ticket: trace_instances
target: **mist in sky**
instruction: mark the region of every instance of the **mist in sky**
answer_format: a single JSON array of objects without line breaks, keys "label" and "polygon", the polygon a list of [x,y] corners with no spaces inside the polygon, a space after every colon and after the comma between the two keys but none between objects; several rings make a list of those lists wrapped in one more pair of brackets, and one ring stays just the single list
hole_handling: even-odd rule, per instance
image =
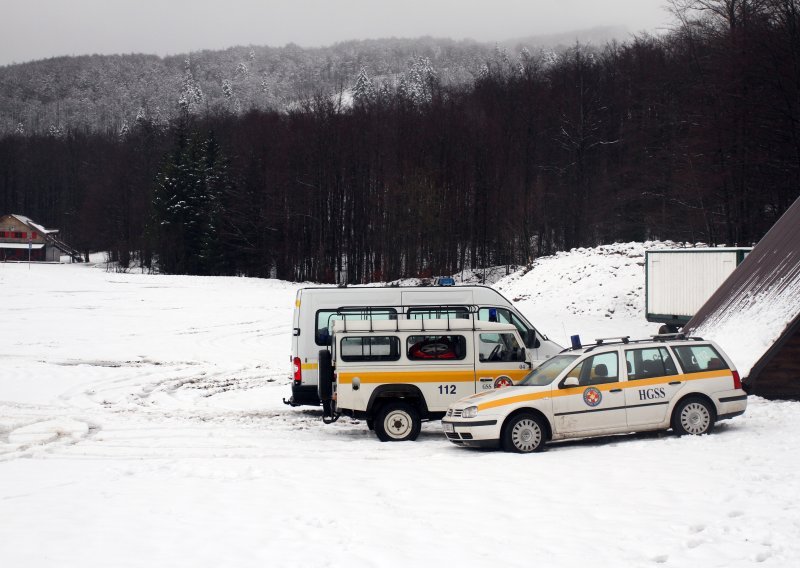
[{"label": "mist in sky", "polygon": [[153,53],[161,55],[250,44],[280,46],[292,42],[306,47],[321,46],[352,39],[431,36],[457,39],[470,38],[480,41],[498,41],[525,36],[553,34],[601,26],[624,26],[631,32],[655,32],[668,26],[671,19],[665,8],[665,0],[246,0],[1,0],[0,15],[4,23],[0,39],[0,65],[64,55],[127,53]]}]

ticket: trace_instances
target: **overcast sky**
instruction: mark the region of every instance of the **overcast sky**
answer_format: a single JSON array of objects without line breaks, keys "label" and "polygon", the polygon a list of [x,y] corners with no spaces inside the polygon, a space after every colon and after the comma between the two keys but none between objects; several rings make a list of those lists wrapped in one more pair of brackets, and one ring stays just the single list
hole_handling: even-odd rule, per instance
[{"label": "overcast sky", "polygon": [[432,36],[494,41],[526,36],[566,32],[598,26],[621,25],[634,32],[664,28],[671,20],[663,8],[667,0],[205,0],[0,0],[0,65],[62,55],[144,52],[162,55],[248,44],[280,46],[293,42],[303,46],[320,46],[350,39]]}]

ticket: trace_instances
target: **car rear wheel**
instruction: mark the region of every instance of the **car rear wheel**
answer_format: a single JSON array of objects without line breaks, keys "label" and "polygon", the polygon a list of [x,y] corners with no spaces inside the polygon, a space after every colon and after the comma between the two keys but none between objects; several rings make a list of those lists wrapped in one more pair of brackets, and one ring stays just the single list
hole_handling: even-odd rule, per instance
[{"label": "car rear wheel", "polygon": [[677,435],[701,435],[710,432],[714,425],[715,417],[714,409],[710,406],[708,402],[700,398],[689,398],[682,401],[675,409],[673,414],[672,425],[673,429]]},{"label": "car rear wheel", "polygon": [[525,413],[513,417],[505,426],[503,434],[503,447],[506,451],[518,453],[530,453],[540,451],[544,447],[546,439],[545,428],[540,418],[533,414]]},{"label": "car rear wheel", "polygon": [[421,419],[418,410],[409,404],[402,402],[388,402],[378,412],[374,424],[374,429],[380,441],[384,442],[391,441],[415,441],[421,431]]}]

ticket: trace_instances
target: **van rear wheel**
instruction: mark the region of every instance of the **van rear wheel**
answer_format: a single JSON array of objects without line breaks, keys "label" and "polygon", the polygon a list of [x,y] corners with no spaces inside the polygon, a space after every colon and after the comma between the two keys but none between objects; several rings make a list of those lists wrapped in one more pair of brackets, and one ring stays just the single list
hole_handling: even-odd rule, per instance
[{"label": "van rear wheel", "polygon": [[418,410],[414,407],[404,402],[389,402],[381,407],[377,414],[374,424],[374,428],[377,436],[381,442],[394,441],[412,441],[417,439],[421,429],[421,419]]}]

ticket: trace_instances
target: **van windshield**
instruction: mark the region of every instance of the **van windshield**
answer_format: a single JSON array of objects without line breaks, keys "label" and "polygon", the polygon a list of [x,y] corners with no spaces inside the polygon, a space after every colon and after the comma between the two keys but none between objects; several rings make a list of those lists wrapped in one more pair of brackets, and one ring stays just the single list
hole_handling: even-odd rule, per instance
[{"label": "van windshield", "polygon": [[579,355],[560,355],[549,359],[533,370],[518,384],[521,386],[545,386],[551,383],[566,367],[577,359]]}]

